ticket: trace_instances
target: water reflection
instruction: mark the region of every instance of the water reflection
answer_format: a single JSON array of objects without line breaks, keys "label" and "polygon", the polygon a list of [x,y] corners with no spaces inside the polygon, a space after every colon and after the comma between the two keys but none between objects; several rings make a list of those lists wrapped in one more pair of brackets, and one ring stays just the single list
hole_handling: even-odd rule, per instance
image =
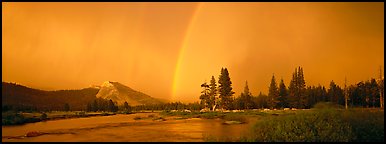
[{"label": "water reflection", "polygon": [[[153,141],[170,141],[174,142],[183,141],[203,141],[204,135],[210,135],[218,137],[227,137],[225,136],[239,137],[247,132],[252,123],[237,125],[224,125],[220,119],[201,119],[197,118],[178,120],[171,118],[165,121],[154,121],[150,119],[140,120],[132,120],[136,116],[146,117],[153,113],[137,113],[139,114],[125,115],[119,115],[99,117],[95,117],[71,119],[67,119],[51,121],[34,123],[18,126],[2,126],[2,141],[18,141],[22,142],[29,141],[94,141],[92,142],[101,141]],[[29,137],[18,139],[9,139],[4,136],[21,136],[31,131],[39,131],[47,133],[37,137]],[[159,115],[154,113],[152,114]]]}]

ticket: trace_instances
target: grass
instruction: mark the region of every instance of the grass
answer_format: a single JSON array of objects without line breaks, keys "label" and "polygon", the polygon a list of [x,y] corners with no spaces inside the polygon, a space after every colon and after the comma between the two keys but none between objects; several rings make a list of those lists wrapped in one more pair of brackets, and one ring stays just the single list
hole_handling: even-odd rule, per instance
[{"label": "grass", "polygon": [[352,131],[355,135],[355,137],[351,140],[354,142],[384,142],[384,113],[383,109],[382,111],[378,109],[373,110],[369,109],[352,109],[354,110],[350,110],[344,111],[343,115],[343,119],[347,122],[352,126]]},{"label": "grass", "polygon": [[253,135],[251,136],[252,141],[263,142],[348,142],[353,140],[354,135],[352,131],[352,126],[348,123],[342,119],[342,117],[338,112],[329,110],[323,110],[315,112],[310,112],[300,111],[294,115],[290,115],[279,117],[268,117],[257,123],[253,126],[252,131]]},{"label": "grass", "polygon": [[250,134],[239,138],[204,136],[204,141],[226,141],[231,142],[235,141],[242,142],[384,142],[384,110],[367,108],[356,108],[345,110],[344,107],[339,106],[329,103],[317,104],[314,108],[308,110],[284,111],[254,112],[247,112],[243,114],[237,113],[229,113],[225,115],[224,120],[242,120],[242,117],[259,115],[262,116],[250,129]]}]

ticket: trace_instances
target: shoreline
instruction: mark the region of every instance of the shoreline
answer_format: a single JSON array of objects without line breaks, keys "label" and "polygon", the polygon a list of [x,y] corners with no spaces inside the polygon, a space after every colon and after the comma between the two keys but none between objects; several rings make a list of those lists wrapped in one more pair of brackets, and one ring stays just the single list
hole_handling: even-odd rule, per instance
[{"label": "shoreline", "polygon": [[[62,113],[64,112],[60,111],[58,112],[52,112],[51,116],[48,117],[43,119],[35,115],[38,114],[36,112],[30,113],[11,113],[16,115],[19,114],[23,116],[22,121],[22,122],[11,124],[3,124],[3,122],[2,122],[2,126],[6,126],[4,127],[11,126],[19,126],[24,125],[29,123],[33,123],[49,121],[58,120],[68,119],[81,118],[93,117],[102,116],[109,116],[118,114],[116,113],[95,112],[90,112],[88,115],[87,113],[83,114],[78,114],[77,112],[73,111],[69,112],[65,112],[66,113],[70,113],[72,112],[72,114],[67,114],[59,115],[55,113]],[[33,115],[35,116],[30,117],[26,117],[23,115]],[[3,115],[2,121],[3,121],[4,121],[4,117]],[[49,112],[48,114],[50,114]]]}]

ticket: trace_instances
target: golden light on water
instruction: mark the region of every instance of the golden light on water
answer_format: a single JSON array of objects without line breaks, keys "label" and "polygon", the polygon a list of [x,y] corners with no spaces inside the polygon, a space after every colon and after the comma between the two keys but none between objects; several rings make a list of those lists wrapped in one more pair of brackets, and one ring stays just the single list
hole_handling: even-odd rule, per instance
[{"label": "golden light on water", "polygon": [[55,89],[79,89],[108,80],[120,82],[132,88],[156,97],[189,102],[197,101],[201,91],[200,84],[205,81],[209,82],[212,75],[218,80],[221,67],[228,67],[236,96],[242,91],[245,81],[248,80],[250,91],[255,95],[261,91],[266,93],[273,72],[278,79],[283,78],[287,86],[295,67],[300,66],[304,68],[306,84],[311,85],[321,84],[327,86],[332,79],[342,86],[345,76],[352,83],[377,77],[379,66],[384,67],[384,3],[209,3],[40,3],[12,3],[2,2],[2,75],[3,81],[20,83],[31,87],[50,90]]}]

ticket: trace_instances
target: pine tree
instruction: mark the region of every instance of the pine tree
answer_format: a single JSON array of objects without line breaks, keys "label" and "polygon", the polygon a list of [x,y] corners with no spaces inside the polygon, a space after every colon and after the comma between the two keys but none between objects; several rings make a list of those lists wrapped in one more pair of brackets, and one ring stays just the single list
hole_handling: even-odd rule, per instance
[{"label": "pine tree", "polygon": [[68,103],[65,103],[64,106],[64,111],[70,111],[70,107]]},{"label": "pine tree", "polygon": [[110,99],[108,102],[108,106],[107,107],[108,109],[106,110],[113,112],[117,111],[116,110],[114,102]]},{"label": "pine tree", "polygon": [[295,71],[293,74],[292,79],[290,83],[289,90],[289,105],[290,107],[303,108],[307,105],[307,102],[308,100],[305,93],[306,91],[306,87],[304,77],[303,69],[300,67],[296,68],[295,67]]},{"label": "pine tree", "polygon": [[296,107],[297,107],[296,99],[297,93],[297,69],[294,70],[296,71],[292,74],[292,78],[290,82],[289,89],[289,96],[288,98],[289,106],[293,108]]},{"label": "pine tree", "polygon": [[288,107],[288,102],[287,98],[288,96],[287,89],[284,83],[283,79],[281,79],[281,81],[279,85],[279,107],[284,108]]},{"label": "pine tree", "polygon": [[246,81],[244,89],[245,90],[241,93],[239,98],[237,98],[235,102],[237,109],[251,109],[253,107],[252,94],[250,93],[247,81]]},{"label": "pine tree", "polygon": [[201,86],[203,89],[201,93],[200,100],[201,100],[200,103],[202,105],[206,108],[208,107],[209,95],[209,90],[210,92],[209,87],[209,86],[205,81],[202,85],[201,83]]},{"label": "pine tree", "polygon": [[125,111],[129,112],[129,114],[132,110],[131,106],[125,101],[124,105],[123,106]]},{"label": "pine tree", "polygon": [[214,110],[216,102],[217,90],[217,86],[216,81],[214,77],[215,76],[212,76],[209,87],[210,91],[209,92],[209,99],[208,103],[210,109],[211,107],[213,111]]},{"label": "pine tree", "polygon": [[306,87],[304,78],[303,69],[304,68],[299,67],[298,74],[298,92],[299,90],[298,97],[298,107],[301,108],[305,108],[307,104],[308,100],[308,97],[307,99],[305,92],[306,94]]},{"label": "pine tree", "polygon": [[221,104],[222,108],[227,109],[231,108],[231,104],[232,104],[233,97],[232,97],[234,93],[232,90],[232,86],[231,85],[232,83],[229,76],[229,72],[228,72],[227,68],[222,68],[221,71],[221,75],[220,73],[218,84],[219,82],[219,96],[221,100]]},{"label": "pine tree", "polygon": [[269,87],[269,91],[268,96],[269,100],[268,101],[269,107],[274,108],[276,108],[278,104],[279,100],[278,102],[279,93],[278,89],[274,75],[273,74],[271,81],[271,83]]},{"label": "pine tree", "polygon": [[328,101],[335,103],[337,103],[338,99],[337,101],[336,92],[336,85],[333,80],[332,82],[331,80],[328,91],[328,97],[329,95],[328,99],[329,97]]}]

